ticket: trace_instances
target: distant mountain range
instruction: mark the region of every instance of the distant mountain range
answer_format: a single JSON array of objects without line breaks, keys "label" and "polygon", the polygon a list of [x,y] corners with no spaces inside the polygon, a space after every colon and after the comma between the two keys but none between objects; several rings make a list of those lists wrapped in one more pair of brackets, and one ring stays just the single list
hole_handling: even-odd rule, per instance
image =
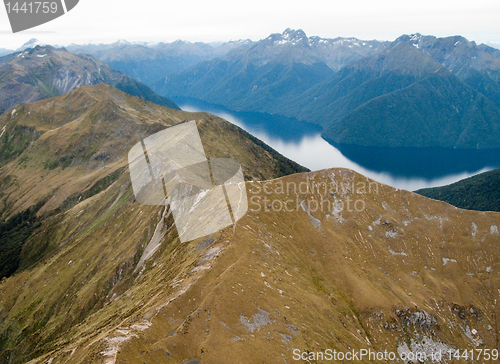
[{"label": "distant mountain range", "polygon": [[9,54],[22,51],[27,49],[29,48],[33,48],[37,46],[42,46],[46,45],[44,44],[37,39],[36,38],[32,38],[27,42],[22,45],[22,46],[15,50],[6,49],[0,48],[0,57]]},{"label": "distant mountain range", "polygon": [[2,48],[0,48],[0,57],[8,54],[13,53],[13,51],[11,50],[6,49]]},{"label": "distant mountain range", "polygon": [[500,212],[500,169],[496,169],[491,171],[482,173],[446,186],[432,188],[422,189],[414,192],[430,198],[447,202],[455,206],[463,209],[483,211],[495,211]]},{"label": "distant mountain range", "polygon": [[[208,113],[190,113],[144,100],[158,100],[150,89],[89,55],[74,56],[66,50],[37,46],[0,59],[0,100],[9,107],[0,117],[0,364],[177,363],[268,363],[297,361],[297,350],[315,363],[327,348],[344,354],[361,352],[407,354],[405,359],[432,355],[453,353],[456,348],[498,348],[498,301],[500,289],[500,257],[498,253],[500,214],[492,212],[462,211],[449,204],[376,182],[348,169],[330,169],[311,173],[231,123]],[[413,36],[388,45],[350,40],[340,46],[346,56],[334,59],[311,49],[313,42],[302,33],[289,31],[287,36],[274,36],[260,44],[244,44],[212,62],[221,63],[203,78],[212,81],[232,70],[237,74],[224,80],[236,91],[249,85],[248,79],[259,80],[264,91],[255,101],[271,97],[285,105],[287,97],[298,102],[322,88],[331,97],[337,96],[341,120],[380,98],[394,97],[394,106],[426,110],[410,95],[429,103],[426,91],[434,89],[437,107],[455,100],[453,113],[469,115],[496,107],[496,102],[462,80],[477,72],[484,76],[478,86],[495,94],[494,63],[485,51],[477,68],[453,73],[421,50],[426,45]],[[145,206],[137,200],[130,180],[128,153],[141,139],[189,120],[195,120],[207,158],[233,158],[241,164],[248,196],[248,212],[234,225],[192,241],[181,243],[171,206]],[[210,224],[220,216],[208,213],[189,222]],[[134,92],[144,92],[139,99],[104,83]],[[175,208],[187,211],[191,207],[181,200]],[[302,94],[286,87],[304,89]],[[260,53],[248,52],[254,46]]]},{"label": "distant mountain range", "polygon": [[485,43],[485,44],[491,47],[498,49],[500,49],[500,43],[488,42]]},{"label": "distant mountain range", "polygon": [[[245,47],[237,49],[223,57],[204,61],[182,72],[167,77],[159,82],[153,87],[159,94],[180,95],[198,98],[236,110],[276,113],[283,113],[280,109],[290,107],[290,101],[299,99],[301,95],[312,87],[330,78],[340,69],[347,64],[385,48],[388,43],[375,41],[367,42],[352,38],[323,39],[318,37],[308,38],[303,31],[287,29],[281,34],[273,34],[265,39]],[[286,112],[287,116],[294,116],[293,113]]]},{"label": "distant mountain range", "polygon": [[[296,101],[293,113],[300,119],[309,118],[324,127],[323,137],[335,143],[370,146],[409,147],[500,148],[500,108],[498,73],[500,66],[500,51],[487,47],[479,47],[460,37],[439,39],[416,35],[401,37],[385,50],[347,66],[328,81],[314,87]],[[284,105],[281,110],[286,111]]]},{"label": "distant mountain range", "polygon": [[83,86],[105,83],[132,95],[141,97],[157,104],[179,109],[177,105],[170,100],[155,93],[147,86],[118,71],[114,70],[103,62],[89,55],[74,55],[63,48],[57,49],[50,46],[36,46],[0,58],[0,113],[13,107],[47,98],[64,94]]},{"label": "distant mountain range", "polygon": [[159,80],[170,74],[182,71],[206,59],[223,56],[232,49],[251,44],[251,40],[242,40],[213,44],[198,42],[193,43],[179,40],[171,43],[148,44],[144,43],[133,43],[123,40],[110,44],[102,44],[72,45],[65,47],[71,52],[77,54],[90,54],[106,63],[114,69],[118,70],[151,87]]},{"label": "distant mountain range", "polygon": [[361,41],[353,38],[329,40],[306,36],[302,30],[287,30],[281,34],[275,34],[248,47],[237,49],[223,57],[204,61],[188,69],[158,81],[154,88],[161,95],[194,97],[236,110],[273,113],[319,124],[324,128],[323,137],[332,143],[368,146],[407,147],[500,148],[500,50],[484,45],[477,45],[460,36],[444,38],[416,34],[402,36],[393,42]]},{"label": "distant mountain range", "polygon": [[[72,45],[67,47],[69,51],[80,54],[90,54],[112,67],[148,85],[159,94],[168,97],[182,96],[196,98],[234,110],[278,114],[317,124],[323,128],[323,137],[333,144],[384,147],[438,147],[468,149],[500,149],[500,50],[483,44],[479,45],[459,36],[439,38],[417,34],[401,36],[393,42],[365,41],[354,38],[325,39],[318,37],[309,37],[301,30],[286,29],[283,33],[272,35],[258,42],[247,40],[213,44],[178,41],[170,43],[133,43],[122,41],[106,45],[102,44]],[[26,46],[39,42],[33,39]]]}]

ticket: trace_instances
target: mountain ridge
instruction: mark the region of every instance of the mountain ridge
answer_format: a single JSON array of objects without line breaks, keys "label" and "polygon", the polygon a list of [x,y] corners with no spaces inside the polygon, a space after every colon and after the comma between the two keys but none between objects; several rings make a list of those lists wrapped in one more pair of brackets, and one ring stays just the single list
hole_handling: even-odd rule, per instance
[{"label": "mountain ridge", "polygon": [[[440,38],[418,34],[404,35],[389,44],[380,44],[381,49],[374,49],[364,41],[350,42],[348,48],[371,49],[368,54],[358,54],[357,59],[345,58],[345,63],[337,71],[312,50],[305,33],[288,29],[281,34],[274,34],[248,48],[237,50],[226,57],[203,62],[185,71],[168,77],[154,87],[160,94],[193,97],[238,111],[247,111],[277,114],[317,124],[323,127],[323,137],[331,143],[367,146],[396,147],[435,147],[485,149],[500,149],[500,140],[496,137],[500,122],[500,85],[498,76],[500,69],[500,51],[484,45],[479,46],[459,36]],[[270,76],[265,72],[257,73],[269,63],[275,66]],[[458,124],[462,128],[449,134],[439,132],[443,129],[454,129]],[[319,40],[314,39],[313,44],[319,44]],[[412,96],[419,105],[415,107]],[[325,65],[332,71],[326,72]]]},{"label": "mountain ridge", "polygon": [[[498,253],[500,213],[468,211],[414,193],[390,187],[348,169],[336,168],[310,172],[225,120],[206,113],[190,113],[162,106],[128,94],[103,83],[9,109],[0,118],[0,364],[177,363],[240,364],[296,361],[296,349],[316,363],[327,349],[342,353],[366,350],[411,355],[432,355],[499,348],[500,340],[500,257]],[[170,209],[166,206],[142,206],[133,195],[127,157],[129,149],[147,136],[189,120],[195,120],[207,158],[233,158],[243,167],[249,210],[235,225],[182,244]],[[411,96],[420,100],[412,111],[426,109],[426,91],[435,90],[432,100],[445,99],[452,115],[458,114],[463,125],[445,131],[449,134],[470,127],[471,121],[488,128],[482,120],[467,117],[475,107],[494,113],[493,101],[467,85],[455,74],[406,41],[367,60],[361,58],[335,72],[331,88],[342,82],[344,86],[330,91],[339,99],[349,94],[351,100],[337,103],[349,111],[342,118],[387,107]],[[296,77],[320,73],[326,62],[280,66],[288,53],[268,53],[254,64],[247,59],[218,65],[246,71],[259,80],[275,78],[266,95],[271,95]],[[288,33],[287,43],[276,45],[283,49],[305,45],[302,33]],[[242,74],[226,84],[235,86],[247,76]],[[71,81],[58,85],[71,91]],[[243,50],[227,52],[228,59]],[[310,61],[309,53],[296,55]],[[209,225],[212,215],[203,217]],[[379,361],[392,364],[393,358]]]},{"label": "mountain ridge", "polygon": [[126,42],[117,42],[109,44],[71,45],[66,48],[74,54],[90,54],[104,62],[111,67],[120,71],[152,88],[157,80],[173,73],[181,71],[203,60],[224,55],[233,49],[251,44],[251,40],[242,40],[226,42],[214,45],[201,42],[190,42],[179,40],[169,43],[160,42],[152,45]]},{"label": "mountain ridge", "polygon": [[[180,95],[199,98],[237,110],[277,113],[281,105],[289,105],[288,101],[298,98],[301,94],[322,81],[334,75],[334,68],[339,66],[348,59],[359,59],[366,53],[375,52],[378,47],[384,47],[384,43],[373,41],[372,43],[346,39],[326,40],[315,38],[311,41],[302,30],[287,29],[281,34],[273,34],[262,40],[245,47],[237,48],[220,58],[204,61],[182,72],[169,76],[157,82],[154,88],[160,94]],[[354,47],[347,43],[352,42],[359,45]],[[344,51],[345,56],[338,55]]]},{"label": "mountain ridge", "polygon": [[[269,181],[247,182],[251,210],[236,226],[186,244],[178,244],[171,217],[159,207],[141,206],[129,197],[114,204],[124,180],[69,210],[58,228],[67,241],[59,254],[29,271],[19,273],[0,284],[3,299],[1,315],[11,317],[9,324],[16,336],[28,324],[20,320],[35,306],[41,316],[44,312],[35,300],[54,305],[54,289],[58,287],[57,316],[42,316],[44,325],[31,340],[44,344],[35,352],[32,363],[62,363],[70,359],[75,364],[88,362],[127,363],[145,360],[157,363],[176,363],[195,360],[211,363],[234,363],[263,362],[276,357],[292,360],[292,349],[318,353],[329,348],[339,351],[369,349],[374,351],[417,352],[417,347],[428,353],[462,347],[496,347],[498,326],[497,319],[498,258],[495,254],[500,217],[499,213],[481,213],[457,209],[447,204],[377,183],[347,169],[330,169],[283,177]],[[140,247],[148,244],[153,234],[148,225],[161,232],[161,246],[140,271],[133,272],[143,252]],[[103,203],[111,211],[100,225],[88,225],[81,235],[72,235],[74,218],[86,222]],[[274,202],[290,200],[287,210],[266,208],[265,197]],[[22,347],[11,351],[12,363],[22,362]],[[348,207],[347,198],[365,203],[365,209]],[[332,210],[317,210],[314,205],[327,199]],[[288,188],[301,183],[309,185],[308,192]],[[322,184],[337,186],[331,197]],[[85,304],[92,306],[91,315],[84,316]],[[102,292],[93,300],[88,292]],[[14,301],[14,286],[21,297]],[[97,254],[99,269],[93,270]]]},{"label": "mountain ridge", "polygon": [[444,201],[450,204],[463,209],[482,211],[495,211],[500,212],[500,169],[496,169],[491,171],[481,173],[446,186],[422,189],[415,191],[417,193],[436,200]]},{"label": "mountain ridge", "polygon": [[19,105],[66,93],[82,86],[103,83],[107,83],[133,95],[141,97],[162,105],[178,109],[177,105],[170,100],[154,93],[149,87],[134,80],[122,73],[114,70],[99,60],[90,56],[77,56],[70,53],[64,48],[57,49],[50,46],[38,46],[6,56],[0,58],[0,113]]}]

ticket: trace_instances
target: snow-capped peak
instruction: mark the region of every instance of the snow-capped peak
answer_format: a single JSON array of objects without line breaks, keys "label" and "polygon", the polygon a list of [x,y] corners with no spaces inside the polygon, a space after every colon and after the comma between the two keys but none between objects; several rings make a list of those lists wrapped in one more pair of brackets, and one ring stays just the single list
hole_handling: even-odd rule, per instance
[{"label": "snow-capped peak", "polygon": [[131,43],[126,40],[122,39],[121,39],[119,40],[115,43],[115,44],[119,46],[124,45],[130,45]]},{"label": "snow-capped peak", "polygon": [[420,46],[420,42],[422,38],[422,35],[420,33],[416,33],[411,35],[410,42],[412,42],[413,46],[417,48],[417,50]]},{"label": "snow-capped peak", "polygon": [[350,48],[357,47],[362,47],[367,45],[368,43],[367,41],[363,41],[353,37],[348,38],[344,38],[340,37],[334,39],[322,38],[315,36],[309,38],[309,42],[311,46],[330,47],[337,47],[346,46]]},{"label": "snow-capped peak", "polygon": [[419,33],[414,33],[416,34],[412,34],[411,33],[410,38],[411,36],[410,41],[415,41],[413,42],[417,41],[418,43],[422,37],[423,36]]},{"label": "snow-capped peak", "polygon": [[41,46],[45,45],[38,40],[39,39],[33,38],[31,39],[15,51],[23,51],[27,49],[36,47],[37,45]]},{"label": "snow-capped peak", "polygon": [[290,44],[294,45],[300,42],[308,42],[308,38],[305,33],[305,32],[300,29],[299,30],[295,30],[288,28],[281,34],[274,34],[267,38],[272,40],[274,45]]},{"label": "snow-capped peak", "polygon": [[428,36],[424,36],[419,33],[414,33],[409,35],[405,34],[397,38],[393,43],[393,45],[410,44],[414,46],[415,48],[419,48],[423,45],[422,41],[423,42],[425,43]]},{"label": "snow-capped peak", "polygon": [[250,39],[238,39],[236,40],[232,39],[227,42],[227,43],[234,44],[248,44],[252,43],[252,40]]}]

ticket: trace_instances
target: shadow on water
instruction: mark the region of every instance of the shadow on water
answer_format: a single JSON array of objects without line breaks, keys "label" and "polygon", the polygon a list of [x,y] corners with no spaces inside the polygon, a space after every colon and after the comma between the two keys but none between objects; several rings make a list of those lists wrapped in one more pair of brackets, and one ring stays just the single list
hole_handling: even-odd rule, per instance
[{"label": "shadow on water", "polygon": [[[248,131],[251,130],[255,133],[264,133],[273,139],[289,143],[299,143],[304,137],[318,135],[323,129],[317,125],[278,115],[250,112],[237,112],[226,108],[222,106],[210,104],[198,99],[183,97],[172,97],[171,99],[179,105],[180,105],[182,110],[191,111],[193,107],[198,110],[214,114],[227,119],[222,115],[226,114],[231,119],[238,118],[238,124],[242,124],[242,128]],[[184,109],[182,106],[186,107],[188,104],[190,108]]]},{"label": "shadow on water", "polygon": [[465,173],[472,173],[485,168],[496,168],[500,167],[500,149],[492,150],[472,150],[434,147],[428,148],[406,147],[367,147],[351,145],[345,145],[333,144],[346,158],[368,169],[380,172],[386,172],[399,177],[433,179],[443,177],[452,174]]},{"label": "shadow on water", "polygon": [[378,181],[399,188],[410,190],[446,185],[482,172],[500,167],[500,150],[469,150],[445,148],[404,148],[368,147],[349,145],[334,145],[321,138],[321,128],[313,124],[275,115],[247,112],[236,112],[217,105],[210,104],[197,99],[178,97],[171,97],[184,111],[201,111],[208,112],[223,118],[247,131],[267,144],[286,157],[312,170],[341,167],[351,169]]}]

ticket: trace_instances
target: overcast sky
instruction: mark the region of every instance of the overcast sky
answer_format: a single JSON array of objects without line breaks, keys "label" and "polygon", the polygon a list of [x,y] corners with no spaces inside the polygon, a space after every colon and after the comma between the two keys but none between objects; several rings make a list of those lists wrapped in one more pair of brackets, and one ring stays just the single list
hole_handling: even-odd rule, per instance
[{"label": "overcast sky", "polygon": [[346,37],[352,36],[362,39],[393,40],[402,34],[418,33],[440,36],[461,35],[478,43],[485,42],[500,43],[500,0],[455,0],[451,1],[429,0],[410,1],[398,0],[354,0],[348,1],[308,0],[304,1],[262,0],[243,1],[227,0],[196,1],[140,0],[80,0],[79,4],[67,14],[51,22],[21,33],[12,34],[5,9],[0,8],[0,48],[16,49],[33,37],[44,43],[64,45],[72,43],[110,43],[122,38],[131,41],[159,41],[170,42],[178,39],[203,42],[248,38],[258,41],[272,33],[281,33],[285,28],[303,29],[309,37],[315,35],[325,38]]}]

